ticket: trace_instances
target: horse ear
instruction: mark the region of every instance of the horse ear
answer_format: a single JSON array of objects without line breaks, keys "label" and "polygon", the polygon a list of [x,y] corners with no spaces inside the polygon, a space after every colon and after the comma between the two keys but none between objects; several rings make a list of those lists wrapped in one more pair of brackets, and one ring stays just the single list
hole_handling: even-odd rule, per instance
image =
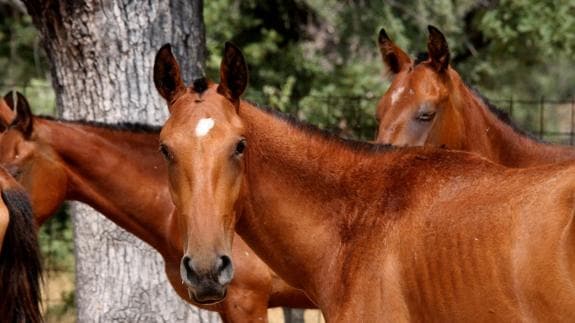
[{"label": "horse ear", "polygon": [[446,39],[442,33],[435,26],[428,25],[429,36],[427,44],[429,57],[430,57],[432,65],[438,72],[442,72],[446,70],[449,64],[450,58],[450,54],[448,46]]},{"label": "horse ear", "polygon": [[0,99],[0,132],[4,132],[11,123],[13,121],[15,114],[13,110],[10,106],[7,101],[7,100],[6,96],[4,99]]},{"label": "horse ear", "polygon": [[227,41],[225,45],[224,53],[220,68],[220,83],[217,89],[218,93],[222,94],[232,102],[237,102],[247,87],[248,79],[248,69],[244,57],[239,48]]},{"label": "horse ear", "polygon": [[392,74],[396,74],[405,68],[411,65],[411,58],[402,50],[396,45],[392,41],[383,28],[379,31],[378,43],[383,62],[387,67]]},{"label": "horse ear", "polygon": [[186,88],[182,78],[179,65],[175,57],[172,52],[170,44],[166,44],[160,48],[160,49],[156,55],[154,65],[153,77],[156,88],[162,97],[170,104],[180,95],[185,92]]},{"label": "horse ear", "polygon": [[[11,90],[4,98],[7,104],[16,114],[10,124],[18,128],[24,135],[27,139],[31,135],[33,128],[33,116],[29,104],[27,100],[21,93],[17,92],[15,94]],[[14,101],[14,97],[16,97],[16,101]]]}]

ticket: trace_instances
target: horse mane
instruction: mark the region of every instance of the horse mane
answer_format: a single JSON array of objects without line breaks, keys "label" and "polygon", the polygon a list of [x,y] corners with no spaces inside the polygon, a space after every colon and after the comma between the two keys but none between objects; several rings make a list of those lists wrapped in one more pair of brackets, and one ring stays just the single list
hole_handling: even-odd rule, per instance
[{"label": "horse mane", "polygon": [[509,113],[499,108],[494,104],[487,98],[480,93],[479,90],[471,86],[466,83],[463,84],[470,89],[475,98],[485,105],[492,114],[500,121],[507,125],[515,132],[520,135],[528,138],[535,141],[540,142],[544,142],[532,134],[520,128],[510,117]]},{"label": "horse mane", "polygon": [[152,125],[144,123],[130,122],[106,123],[106,122],[83,120],[69,120],[65,119],[55,118],[51,116],[43,116],[38,117],[43,119],[72,124],[84,125],[94,127],[116,131],[122,131],[136,133],[143,133],[158,134],[162,127],[160,126]]},{"label": "horse mane", "polygon": [[0,322],[43,322],[40,307],[41,297],[42,265],[38,242],[37,230],[32,210],[27,194],[20,189],[10,188],[1,192],[1,196],[9,212],[9,222],[0,256],[0,290],[2,297],[0,304]]},{"label": "horse mane", "polygon": [[362,153],[376,154],[396,149],[400,147],[387,144],[371,143],[369,142],[345,138],[339,136],[329,131],[320,128],[315,125],[299,119],[294,116],[270,107],[261,106],[256,103],[246,100],[249,103],[261,111],[273,117],[286,123],[291,127],[302,132],[311,137],[321,138],[326,141],[334,143],[352,151]]},{"label": "horse mane", "polygon": [[[539,142],[543,142],[538,138],[532,134],[518,127],[516,123],[512,120],[509,114],[505,111],[499,108],[488,99],[480,93],[478,89],[463,81],[464,85],[469,89],[470,89],[475,98],[485,105],[492,114],[496,116],[498,120],[509,126],[517,133],[530,139]],[[418,53],[414,62],[414,67],[428,60],[430,55],[426,52]]]}]

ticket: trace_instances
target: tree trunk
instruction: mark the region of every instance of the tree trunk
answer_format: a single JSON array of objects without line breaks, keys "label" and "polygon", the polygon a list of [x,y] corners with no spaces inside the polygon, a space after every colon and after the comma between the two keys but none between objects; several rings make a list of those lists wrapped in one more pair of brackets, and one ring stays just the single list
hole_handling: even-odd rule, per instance
[{"label": "tree trunk", "polygon": [[[82,119],[112,122],[127,121],[162,124],[167,115],[166,108],[153,86],[152,71],[155,52],[165,43],[171,42],[180,60],[187,81],[202,75],[205,56],[205,42],[201,0],[184,1],[74,0],[24,0],[26,6],[42,36],[44,46],[51,64],[52,81],[55,88],[59,115],[68,119]],[[79,322],[209,322],[218,320],[216,314],[198,310],[182,301],[168,283],[161,258],[153,249],[86,206],[77,203],[73,206],[76,262],[76,298]],[[122,176],[111,169],[110,176]]]}]

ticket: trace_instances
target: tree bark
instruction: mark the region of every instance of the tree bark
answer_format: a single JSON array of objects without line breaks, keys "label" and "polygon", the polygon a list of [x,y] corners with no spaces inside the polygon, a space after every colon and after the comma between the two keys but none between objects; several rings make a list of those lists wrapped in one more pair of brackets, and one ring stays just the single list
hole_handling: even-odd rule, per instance
[{"label": "tree bark", "polygon": [[[52,81],[56,92],[58,115],[68,119],[84,119],[111,122],[126,121],[162,124],[167,115],[166,108],[153,86],[152,71],[155,52],[165,43],[171,42],[182,64],[182,70],[187,82],[202,75],[205,56],[205,42],[201,0],[184,1],[74,0],[25,0],[26,7],[42,36],[43,44],[51,64]],[[168,283],[161,258],[153,249],[86,206],[76,203],[73,207],[76,265],[76,299],[79,322],[210,322],[218,320],[217,315],[196,309],[179,298]],[[111,169],[110,176],[122,176]]]}]

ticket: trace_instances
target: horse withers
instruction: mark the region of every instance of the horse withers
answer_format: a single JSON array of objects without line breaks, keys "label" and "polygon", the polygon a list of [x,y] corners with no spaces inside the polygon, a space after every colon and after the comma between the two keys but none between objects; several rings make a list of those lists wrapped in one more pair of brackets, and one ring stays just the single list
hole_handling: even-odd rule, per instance
[{"label": "horse withers", "polygon": [[154,80],[159,92],[166,100],[170,114],[160,134],[160,149],[167,162],[171,193],[185,244],[180,262],[182,279],[196,297],[210,300],[221,299],[234,272],[235,260],[232,250],[235,229],[264,261],[291,285],[303,289],[320,308],[329,322],[474,321],[570,321],[575,320],[575,230],[573,221],[575,194],[575,165],[564,164],[530,169],[509,169],[468,153],[418,148],[401,149],[344,140],[276,112],[258,107],[239,99],[247,85],[248,72],[243,56],[235,46],[226,44],[220,70],[219,85],[201,78],[188,87],[183,84],[179,68],[169,46],[162,47],[156,56]]},{"label": "horse withers", "polygon": [[470,89],[462,80],[458,73],[450,65],[450,53],[446,39],[436,27],[428,26],[429,32],[427,55],[418,60],[414,61],[390,39],[384,29],[380,31],[378,41],[382,59],[392,77],[392,81],[387,91],[379,101],[376,114],[379,124],[376,142],[405,146],[430,146],[474,152],[495,162],[511,167],[526,167],[575,159],[575,148],[544,143],[532,138],[513,124],[506,113],[490,104],[477,92]]}]

